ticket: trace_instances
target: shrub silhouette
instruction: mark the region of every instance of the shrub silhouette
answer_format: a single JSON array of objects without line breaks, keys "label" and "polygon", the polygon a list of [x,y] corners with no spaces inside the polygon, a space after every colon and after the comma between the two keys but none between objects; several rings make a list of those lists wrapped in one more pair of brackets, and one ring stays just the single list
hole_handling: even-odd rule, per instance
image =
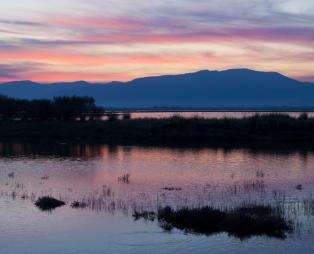
[{"label": "shrub silhouette", "polygon": [[37,121],[44,121],[53,120],[66,121],[75,120],[78,118],[83,118],[91,114],[99,113],[103,113],[104,109],[95,105],[95,100],[91,97],[78,97],[74,96],[70,97],[57,97],[52,100],[31,100],[15,99],[4,96],[0,96],[0,119],[5,120],[16,120],[14,119]]},{"label": "shrub silhouette", "polygon": [[62,201],[49,196],[45,196],[40,198],[35,202],[35,204],[40,210],[45,211],[50,211],[61,206],[64,206],[65,204],[66,203]]},{"label": "shrub silhouette", "polygon": [[196,208],[192,209],[188,208],[183,208],[176,211],[169,207],[162,208],[158,212],[158,219],[161,226],[167,229],[174,227],[188,232],[209,235],[224,232],[244,240],[253,236],[258,236],[265,235],[271,237],[282,238],[286,238],[286,233],[292,230],[291,225],[284,219],[282,215],[275,212],[271,207],[265,206],[247,206],[229,211],[223,211],[209,207]]}]

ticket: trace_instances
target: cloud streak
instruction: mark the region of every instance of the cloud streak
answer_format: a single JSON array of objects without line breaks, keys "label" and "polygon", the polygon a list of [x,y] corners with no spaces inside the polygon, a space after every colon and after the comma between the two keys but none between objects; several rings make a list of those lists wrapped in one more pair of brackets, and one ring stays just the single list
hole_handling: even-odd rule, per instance
[{"label": "cloud streak", "polygon": [[[264,70],[272,69],[294,77],[313,77],[314,61],[313,57],[314,25],[314,2],[303,0],[254,0],[250,1],[238,0],[201,0],[197,1],[181,0],[150,2],[139,0],[93,0],[89,1],[77,0],[61,1],[21,0],[20,4],[6,1],[0,4],[0,63],[2,67],[0,80],[22,77],[38,80],[50,78],[54,81],[63,78],[76,80],[84,79],[93,81],[102,78],[106,81],[111,77],[120,80],[145,75],[191,71],[197,69],[223,69],[231,67],[240,67],[257,68]],[[39,66],[33,72],[23,65],[27,61]],[[298,62],[298,66],[293,69],[293,62]],[[252,48],[260,49],[252,52]],[[55,71],[59,75],[52,75]],[[29,66],[35,68],[34,64]]]},{"label": "cloud streak", "polygon": [[17,80],[24,80],[29,75],[31,75],[31,73],[37,70],[38,70],[38,65],[33,63],[20,63],[12,65],[8,64],[0,64],[0,80],[4,82],[6,81]]}]

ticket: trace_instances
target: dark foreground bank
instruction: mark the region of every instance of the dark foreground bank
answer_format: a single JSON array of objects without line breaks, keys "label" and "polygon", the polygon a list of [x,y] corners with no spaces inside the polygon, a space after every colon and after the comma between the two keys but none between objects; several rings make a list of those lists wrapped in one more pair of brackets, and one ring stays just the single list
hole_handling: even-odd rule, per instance
[{"label": "dark foreground bank", "polygon": [[260,115],[239,119],[225,118],[227,119],[204,119],[198,118],[186,119],[178,117],[174,117],[167,119],[134,119],[106,121],[75,122],[71,121],[32,122],[8,122],[2,121],[0,124],[0,138],[2,141],[9,140],[29,140],[34,141],[39,140],[43,140],[83,142],[97,142],[105,144],[122,145],[143,145],[166,146],[201,146],[262,147],[297,148],[311,149],[314,148],[314,118],[309,118],[304,114],[298,118],[294,118],[283,114],[271,114],[269,115]]}]

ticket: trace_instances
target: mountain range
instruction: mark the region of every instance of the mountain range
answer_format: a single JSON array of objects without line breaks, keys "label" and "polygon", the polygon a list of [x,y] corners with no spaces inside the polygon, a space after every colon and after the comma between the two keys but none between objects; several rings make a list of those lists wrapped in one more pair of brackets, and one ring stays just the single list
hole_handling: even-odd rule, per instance
[{"label": "mountain range", "polygon": [[205,70],[192,73],[139,78],[128,82],[113,82],[100,84],[90,83],[82,81],[67,83],[42,84],[29,81],[19,81],[4,83],[0,84],[0,94],[11,97],[29,99],[49,99],[58,96],[91,96],[95,98],[97,104],[103,106],[113,108],[146,109],[239,109],[247,110],[250,109],[296,109],[309,108],[314,109],[314,83],[304,83],[285,76],[276,72],[263,72],[246,69],[232,69],[223,71],[211,71]]}]

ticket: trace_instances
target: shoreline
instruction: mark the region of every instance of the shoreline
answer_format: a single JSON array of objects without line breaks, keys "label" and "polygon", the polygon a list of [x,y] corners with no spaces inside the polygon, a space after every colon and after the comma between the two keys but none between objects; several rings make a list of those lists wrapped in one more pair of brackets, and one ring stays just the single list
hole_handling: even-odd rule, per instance
[{"label": "shoreline", "polygon": [[[131,109],[125,108],[111,108],[116,112],[127,112],[132,114],[133,113],[164,113],[162,112],[169,113],[202,113],[229,113],[227,112],[235,113],[313,113],[314,109],[313,108],[307,109],[298,108],[294,109],[295,108],[289,109],[290,108],[284,109],[251,109],[200,109],[194,108],[196,109],[161,109],[139,109],[129,108]],[[110,107],[106,109],[111,109]]]},{"label": "shoreline", "polygon": [[0,122],[0,141],[42,141],[95,143],[113,145],[186,147],[261,148],[300,149],[314,149],[314,118],[307,118],[305,115],[295,118],[285,115],[269,114],[271,115],[259,115],[237,119],[230,118],[218,119],[190,118],[192,119],[176,117],[161,119],[139,119],[107,121],[71,122],[54,121],[52,122]]}]

